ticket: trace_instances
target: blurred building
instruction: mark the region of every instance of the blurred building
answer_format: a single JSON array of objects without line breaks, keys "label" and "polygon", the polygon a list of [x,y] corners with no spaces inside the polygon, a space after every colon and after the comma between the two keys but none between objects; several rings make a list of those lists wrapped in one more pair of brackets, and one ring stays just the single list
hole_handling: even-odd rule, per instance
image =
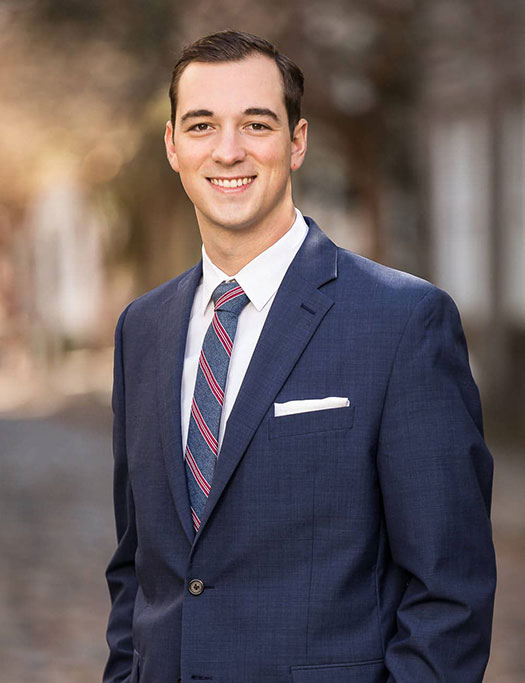
[{"label": "blurred building", "polygon": [[98,318],[102,309],[104,282],[101,233],[96,214],[83,195],[83,186],[69,177],[54,182],[51,186],[42,188],[28,208],[28,226],[32,248],[34,321],[42,342],[60,348],[62,342],[73,339],[76,346],[91,345],[97,340]]},{"label": "blurred building", "polygon": [[421,86],[420,129],[422,148],[422,165],[426,178],[425,198],[428,220],[429,275],[453,295],[462,313],[471,341],[474,369],[493,405],[518,420],[525,420],[525,161],[525,4],[518,2],[454,2],[427,3],[423,18],[424,43],[422,54],[424,68]]}]

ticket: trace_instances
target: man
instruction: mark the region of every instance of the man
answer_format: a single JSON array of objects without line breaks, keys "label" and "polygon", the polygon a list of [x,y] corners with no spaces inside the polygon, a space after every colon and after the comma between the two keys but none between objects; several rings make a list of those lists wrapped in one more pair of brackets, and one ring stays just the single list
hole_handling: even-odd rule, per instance
[{"label": "man", "polygon": [[164,135],[168,158],[194,205],[203,242],[203,260],[184,274],[133,302],[121,316],[116,333],[114,395],[115,507],[118,547],[106,573],[113,603],[108,630],[110,653],[104,681],[251,683],[481,682],[488,655],[495,575],[489,516],[492,462],[483,440],[478,393],[470,373],[465,342],[456,308],[448,296],[425,281],[388,269],[336,247],[313,222],[293,208],[290,173],[301,166],[306,150],[307,122],[299,116],[303,74],[268,42],[251,35],[230,31],[209,36],[186,48],[174,71],[171,89],[172,115]]}]

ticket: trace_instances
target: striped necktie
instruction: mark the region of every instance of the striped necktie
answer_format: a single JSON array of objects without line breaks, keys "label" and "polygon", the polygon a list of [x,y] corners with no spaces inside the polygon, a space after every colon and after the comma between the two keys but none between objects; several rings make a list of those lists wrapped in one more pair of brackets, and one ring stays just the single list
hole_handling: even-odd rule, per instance
[{"label": "striped necktie", "polygon": [[239,315],[249,300],[241,287],[234,281],[221,283],[213,292],[214,314],[204,339],[200,357],[191,409],[187,442],[185,453],[186,473],[194,530],[198,531],[202,515],[210,490],[218,454],[219,429],[227,375]]}]

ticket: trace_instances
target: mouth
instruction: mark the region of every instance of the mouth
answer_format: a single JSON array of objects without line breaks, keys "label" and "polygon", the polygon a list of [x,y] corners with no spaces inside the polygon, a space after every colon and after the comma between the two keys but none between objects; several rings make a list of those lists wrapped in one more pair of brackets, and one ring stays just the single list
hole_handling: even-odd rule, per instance
[{"label": "mouth", "polygon": [[255,180],[256,176],[241,176],[237,177],[208,177],[207,180],[213,185],[218,188],[234,190],[238,190],[239,188],[243,188],[251,184]]}]

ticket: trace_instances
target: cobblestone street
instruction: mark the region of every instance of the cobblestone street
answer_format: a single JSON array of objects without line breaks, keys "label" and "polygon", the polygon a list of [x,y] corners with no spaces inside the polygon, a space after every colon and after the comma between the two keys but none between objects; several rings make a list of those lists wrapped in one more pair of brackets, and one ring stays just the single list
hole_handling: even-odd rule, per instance
[{"label": "cobblestone street", "polygon": [[[104,632],[109,602],[103,571],[115,544],[111,502],[111,423],[108,407],[91,399],[77,398],[51,416],[30,419],[20,417],[0,420],[0,440],[2,452],[0,463],[0,540],[2,551],[0,578],[0,656],[2,664],[0,679],[6,683],[91,683],[100,679],[106,656]],[[523,574],[525,555],[525,458],[510,448],[491,444],[496,460],[496,472],[493,516],[499,568],[499,580],[492,656],[485,680],[489,683],[521,683],[525,678],[525,622]]]},{"label": "cobblestone street", "polygon": [[111,455],[110,422],[108,411],[94,404],[79,404],[62,413],[46,419],[1,421],[0,507],[2,560],[0,578],[0,634],[1,680],[6,683],[90,683],[100,680],[106,653],[104,630],[109,601],[104,579],[104,569],[114,544],[114,535],[111,504]]}]

